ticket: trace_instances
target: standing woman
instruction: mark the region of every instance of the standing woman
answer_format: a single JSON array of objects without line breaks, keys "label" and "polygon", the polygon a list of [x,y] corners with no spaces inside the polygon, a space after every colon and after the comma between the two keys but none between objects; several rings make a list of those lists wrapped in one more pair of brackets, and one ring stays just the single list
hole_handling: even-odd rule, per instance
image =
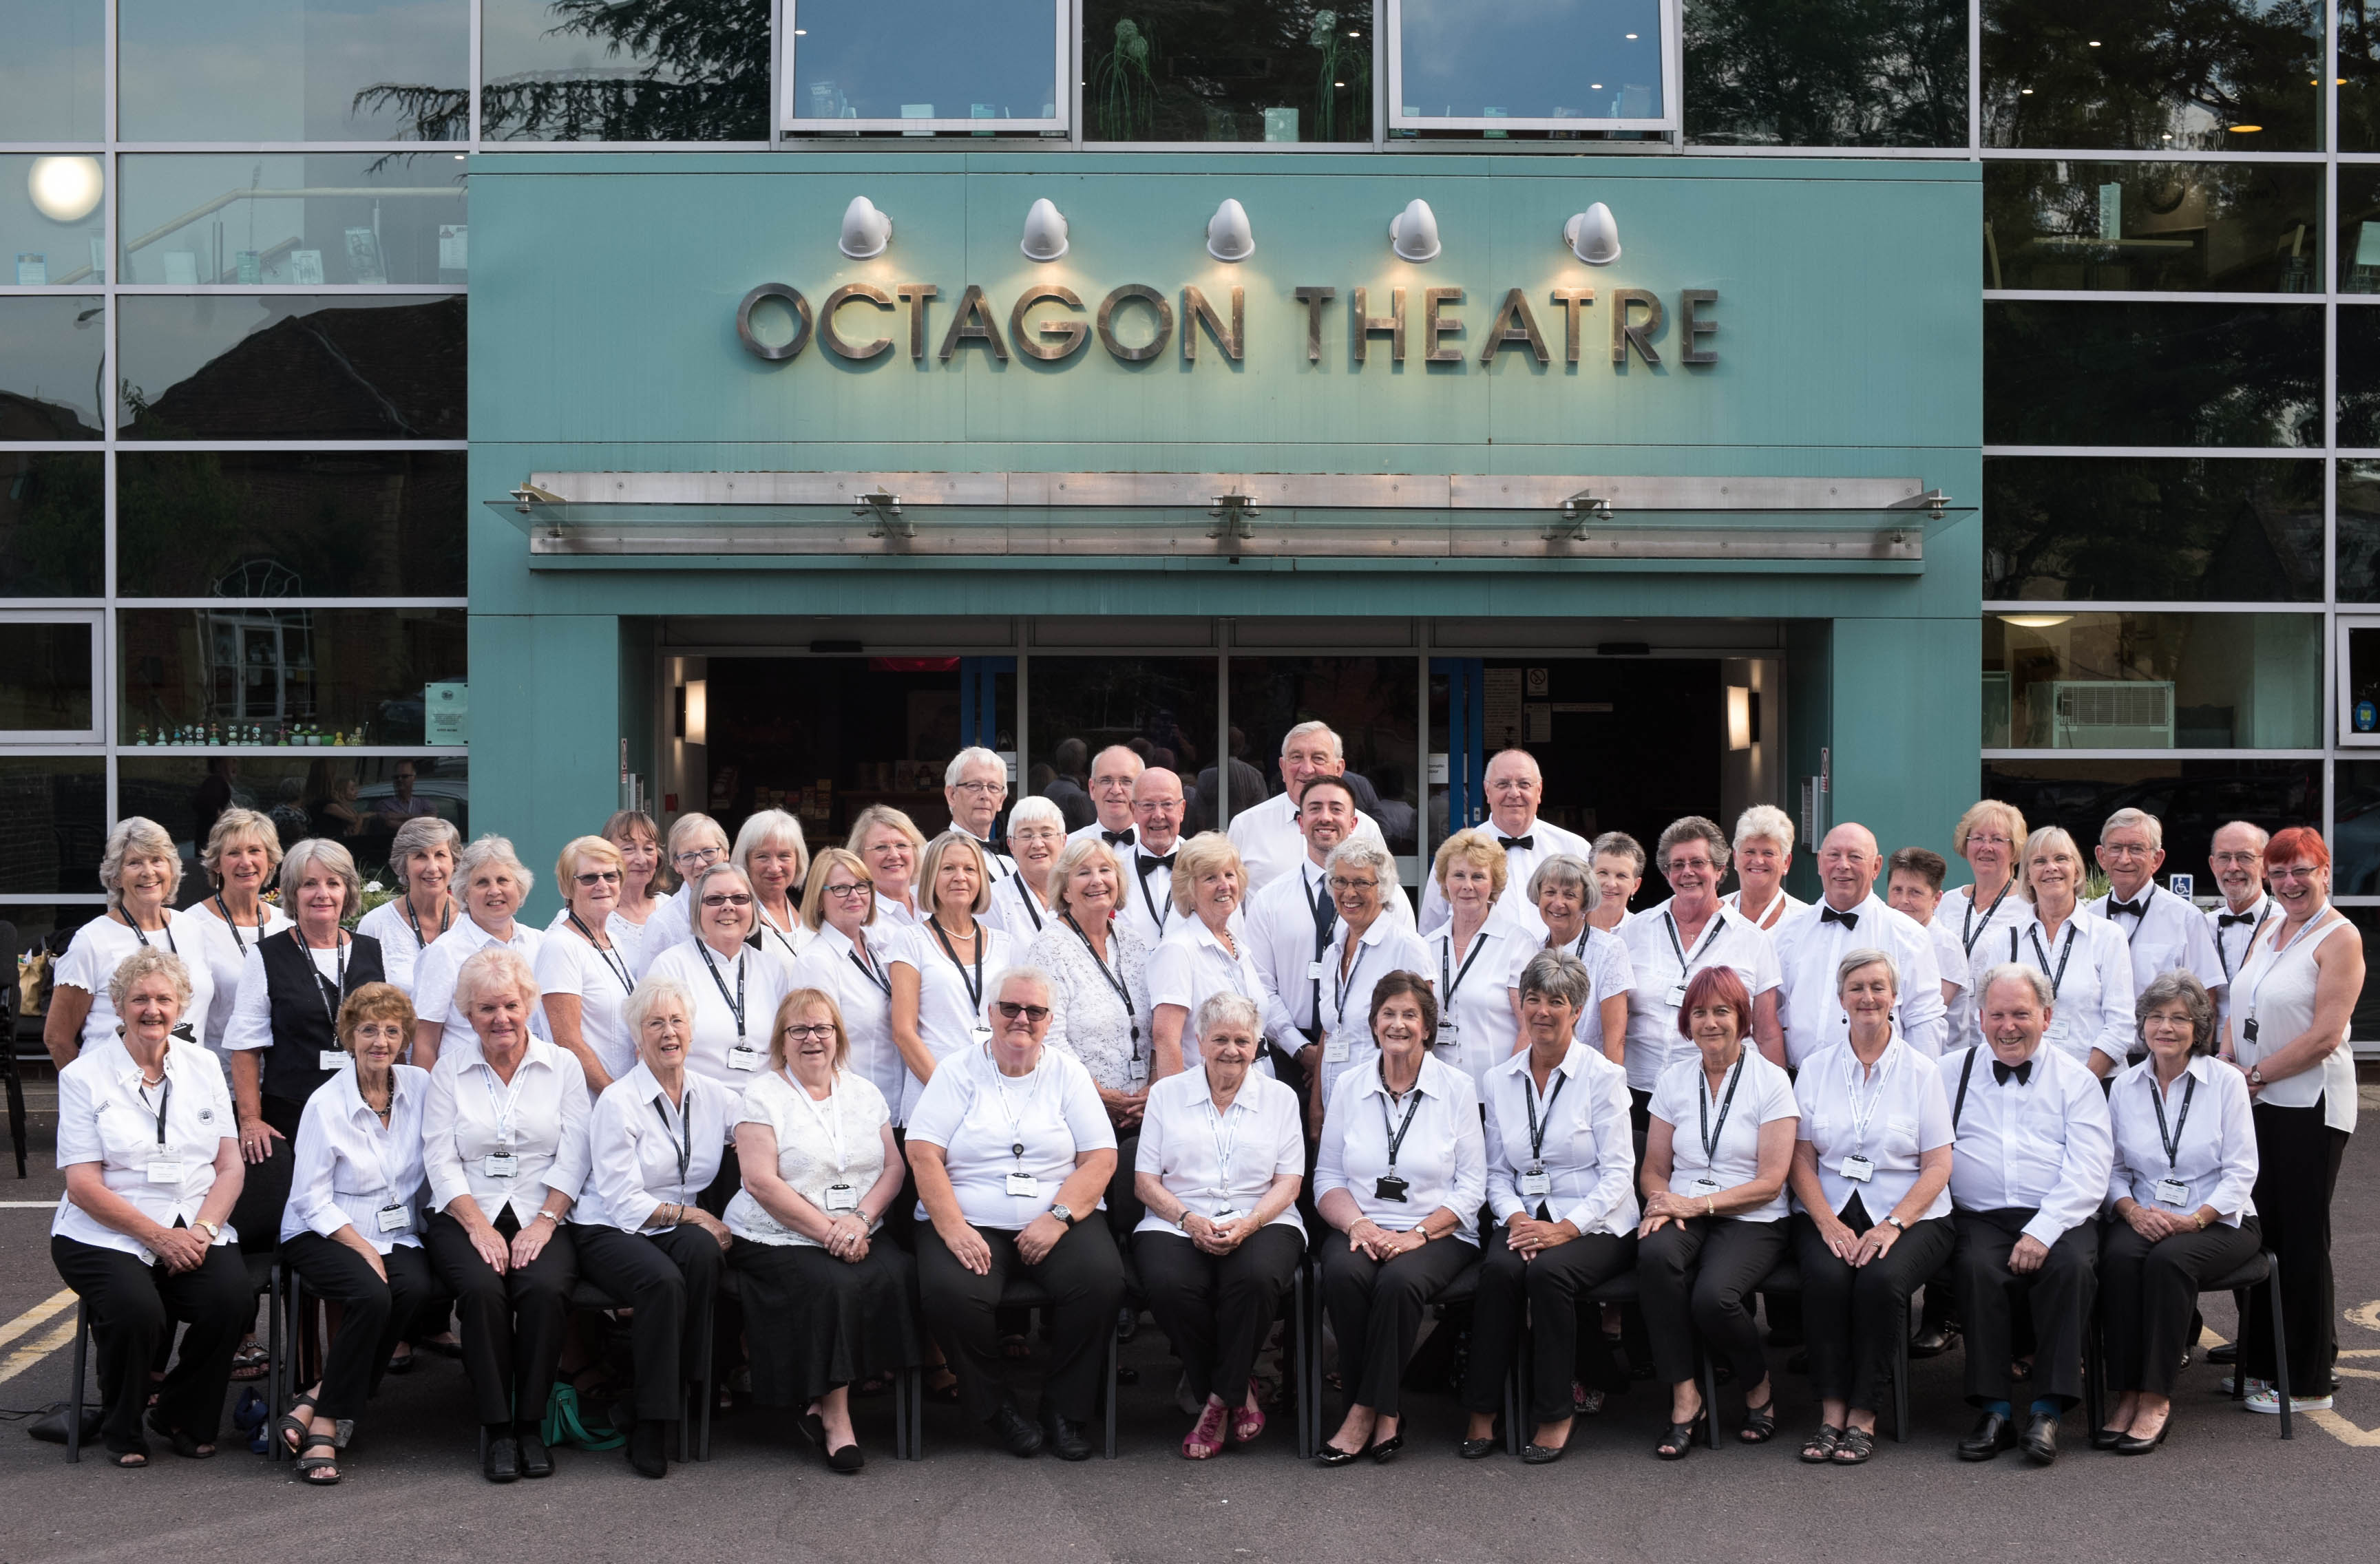
[{"label": "standing woman", "polygon": [[216,889],[191,910],[216,938],[210,943],[210,976],[214,992],[212,1012],[205,1018],[204,1036],[218,1038],[224,1036],[245,959],[265,938],[289,926],[291,920],[279,909],[263,903],[261,891],[275,875],[282,855],[277,834],[268,816],[236,806],[223,811],[210,831],[200,859]]},{"label": "standing woman", "polygon": [[908,935],[917,971],[918,990],[915,1008],[905,1011],[896,1000],[891,1018],[899,1051],[910,1069],[899,1104],[901,1123],[922,1093],[934,1065],[963,1048],[982,1046],[991,1035],[984,1019],[988,976],[1012,965],[1017,946],[985,916],[993,893],[992,871],[979,840],[954,830],[937,838],[927,847],[920,872],[927,914],[923,927]]},{"label": "standing woman", "polygon": [[[1314,1086],[1308,1099],[1309,1128],[1317,1136],[1340,1079],[1351,1074],[1369,1074],[1378,1048],[1372,1015],[1374,988],[1390,972],[1433,973],[1429,952],[1405,919],[1385,915],[1390,899],[1402,897],[1395,861],[1378,839],[1357,836],[1341,842],[1325,860],[1324,875],[1339,919],[1330,942],[1322,954],[1317,1021],[1324,1035],[1319,1044],[1301,1049],[1300,1058]],[[1439,1019],[1433,1003],[1430,1028],[1434,1036]]]},{"label": "standing woman", "polygon": [[634,1066],[638,1056],[636,1037],[624,1025],[621,1011],[635,985],[631,952],[639,931],[626,926],[615,909],[626,872],[620,851],[603,837],[577,837],[563,848],[555,866],[556,884],[565,899],[563,915],[540,940],[532,963],[551,1039],[577,1058],[593,1092],[600,1095]]},{"label": "standing woman", "polygon": [[1678,1028],[1696,1051],[1665,1068],[1653,1092],[1647,1144],[1640,1182],[1645,1199],[1638,1233],[1639,1281],[1658,1377],[1672,1387],[1671,1424],[1655,1451],[1663,1460],[1683,1460],[1709,1415],[1694,1376],[1698,1339],[1744,1388],[1747,1415],[1741,1436],[1745,1443],[1764,1443],[1775,1434],[1774,1397],[1760,1336],[1747,1301],[1787,1252],[1787,1204],[1783,1192],[1793,1156],[1798,1111],[1787,1073],[1748,1044],[1753,999],[1732,966],[1717,964],[1694,974],[1679,1010]]},{"label": "standing woman", "polygon": [[325,1486],[340,1481],[338,1457],[400,1341],[407,1339],[419,1314],[440,1290],[419,1236],[425,1184],[421,1129],[428,1073],[397,1061],[413,1038],[413,1009],[401,991],[384,982],[361,986],[340,1005],[336,1034],[354,1068],[335,1073],[306,1101],[295,1142],[290,1194],[279,1226],[282,1256],[317,1297],[339,1305],[338,1323],[316,1385],[299,1395],[275,1427],[307,1484]]},{"label": "standing woman", "polygon": [[1441,1016],[1435,1045],[1437,1058],[1466,1073],[1484,1099],[1488,1073],[1509,1060],[1519,1047],[1520,1026],[1514,993],[1520,971],[1534,945],[1520,922],[1493,916],[1507,882],[1506,852],[1489,834],[1475,830],[1455,832],[1441,844],[1433,862],[1432,875],[1449,908],[1448,919],[1423,939],[1429,957],[1422,971],[1437,973]]},{"label": "standing woman", "polygon": [[2135,980],[2126,938],[2114,920],[2083,915],[2078,900],[2084,874],[2082,859],[2070,835],[2058,826],[2036,829],[2025,842],[2017,889],[2030,914],[2011,923],[1993,952],[1992,965],[2002,960],[2034,965],[2050,978],[2054,1017],[2044,1042],[2073,1056],[2104,1080],[2123,1065],[2133,1042]]},{"label": "standing woman", "polygon": [[1010,810],[1006,842],[1015,872],[999,879],[986,918],[1003,930],[1020,950],[1037,937],[1051,917],[1052,897],[1050,876],[1067,837],[1064,817],[1057,803],[1037,795],[1018,800]]},{"label": "standing woman", "polygon": [[1109,1220],[1119,1235],[1128,1235],[1143,1214],[1134,1186],[1137,1134],[1146,1107],[1150,1073],[1150,1013],[1145,967],[1148,952],[1135,933],[1116,917],[1121,893],[1121,870],[1114,850],[1095,835],[1069,843],[1054,870],[1057,919],[1027,950],[1025,963],[1050,975],[1054,1009],[1046,1042],[1053,1049],[1080,1061],[1096,1085],[1118,1139],[1113,1182],[1105,1192]]},{"label": "standing woman", "polygon": [[[57,1162],[67,1182],[51,1227],[51,1253],[59,1276],[83,1300],[97,1353],[103,1442],[116,1467],[148,1464],[146,1432],[186,1458],[212,1457],[235,1345],[254,1316],[254,1297],[226,1224],[240,1190],[243,1171],[221,1068],[179,1031],[191,989],[186,963],[165,949],[139,949],[110,971],[110,1013],[124,1016],[119,1032],[69,1059],[58,1075]],[[176,1363],[158,1383],[148,1373],[178,1321],[187,1323]]]},{"label": "standing woman", "polygon": [[2022,811],[2006,802],[1986,799],[1971,806],[1961,817],[1953,832],[1953,855],[1966,860],[1973,876],[1973,884],[1946,891],[1937,904],[1932,922],[1956,935],[1968,964],[1968,982],[1949,1003],[1948,1052],[1980,1044],[1974,989],[1990,967],[1998,964],[2007,927],[2023,922],[2023,901],[2009,899],[2015,886],[2018,853],[2028,838]]},{"label": "standing woman", "polygon": [[460,855],[455,877],[462,885],[461,903],[465,915],[422,952],[416,966],[413,997],[418,1016],[413,1063],[426,1069],[433,1068],[444,1047],[469,1048],[476,1031],[455,996],[460,967],[480,950],[500,945],[512,950],[528,965],[532,963],[541,941],[540,932],[517,923],[516,916],[533,886],[534,876],[519,860],[509,839],[491,834],[476,839]]},{"label": "standing woman", "polygon": [[[686,1066],[695,1073],[738,1094],[766,1067],[769,1020],[788,984],[779,965],[747,942],[753,922],[753,896],[746,875],[729,863],[719,863],[700,871],[688,884],[697,921],[695,936],[657,955],[645,980],[670,979],[691,996],[692,1035],[686,1049]],[[717,1212],[732,1194],[732,1169],[724,1169],[716,1199],[704,1207]]]},{"label": "standing woman", "polygon": [[1543,949],[1563,951],[1588,969],[1592,992],[1579,1021],[1578,1040],[1610,1060],[1624,1064],[1628,1012],[1634,984],[1633,967],[1626,942],[1598,919],[1609,902],[1601,888],[1605,874],[1572,855],[1556,855],[1536,866],[1526,891],[1548,931]]},{"label": "standing woman", "polygon": [[1657,842],[1655,861],[1671,888],[1671,899],[1626,922],[1619,934],[1627,946],[1637,985],[1630,994],[1625,1061],[1639,1124],[1647,1124],[1652,1092],[1669,1066],[1694,1059],[1682,1003],[1694,976],[1721,964],[1736,971],[1753,1007],[1742,1027],[1765,1057],[1781,1067],[1786,1056],[1779,1009],[1781,971],[1769,938],[1720,901],[1717,890],[1729,864],[1729,843],[1714,821],[1691,815],[1671,822]]},{"label": "standing woman", "polygon": [[613,915],[628,926],[631,932],[617,941],[628,957],[632,974],[640,976],[659,951],[646,940],[646,930],[672,883],[663,857],[659,830],[650,816],[639,809],[615,811],[599,833],[617,849],[622,856],[624,876],[619,903]]},{"label": "standing woman", "polygon": [[723,829],[710,817],[694,811],[678,817],[667,835],[667,862],[679,882],[674,891],[659,903],[647,924],[642,948],[647,968],[662,954],[693,936],[692,883],[703,871],[728,859],[731,848]]},{"label": "standing woman", "polygon": [[2278,1412],[2277,1397],[2272,1388],[2275,1328],[2283,1333],[2292,1381],[2315,1393],[2292,1402],[2309,1411],[2328,1408],[2336,1351],[2330,1211],[2342,1157],[2357,1121],[2357,1090],[2348,1028],[2365,977],[2362,945],[2346,917],[2330,905],[2331,854],[2319,832],[2302,826],[2279,831],[2266,845],[2265,861],[2272,893],[2282,910],[2255,941],[2232,988],[2228,1055],[2247,1073],[2261,1168],[2252,1192],[2265,1243],[2280,1265],[2282,1318],[2276,1323],[2263,1291],[2252,1291],[2239,1370],[2252,1376],[2247,1405],[2257,1412]]},{"label": "standing woman", "polygon": [[152,820],[136,816],[121,820],[108,835],[99,876],[108,898],[107,912],[79,927],[54,970],[52,992],[43,1025],[43,1041],[54,1063],[62,1070],[80,1050],[116,1037],[120,1020],[109,997],[109,980],[118,964],[140,950],[153,948],[180,956],[189,990],[177,1015],[178,1037],[204,1049],[203,1027],[214,997],[210,965],[205,956],[212,931],[194,915],[172,908],[181,878],[181,861],[172,838]]},{"label": "standing woman", "polygon": [[1428,1056],[1438,1007],[1426,980],[1413,971],[1386,971],[1371,987],[1369,1018],[1376,1044],[1364,1067],[1344,1069],[1332,1091],[1318,1150],[1315,1184],[1318,1214],[1335,1231],[1320,1243],[1321,1289],[1337,1341],[1346,1404],[1342,1424],[1318,1454],[1322,1466],[1346,1465],[1366,1452],[1385,1465],[1402,1449],[1399,1388],[1427,1303],[1478,1257],[1475,1222],[1486,1191],[1486,1155],[1478,1104],[1468,1076]]},{"label": "standing woman", "polygon": [[1180,845],[1171,880],[1171,896],[1180,916],[1147,960],[1146,972],[1152,1015],[1152,1079],[1163,1079],[1198,1065],[1200,1037],[1191,1020],[1211,995],[1235,993],[1259,1008],[1253,1070],[1269,1078],[1277,1078],[1277,1046],[1296,1036],[1296,1025],[1255,964],[1243,914],[1247,886],[1245,864],[1224,832],[1207,830]]},{"label": "standing woman", "polygon": [[907,814],[895,807],[881,804],[866,806],[853,820],[847,840],[868,868],[880,915],[899,928],[920,925],[925,915],[917,893],[917,874],[927,840]]},{"label": "standing woman", "polygon": [[434,1209],[423,1236],[433,1265],[458,1302],[463,1352],[483,1440],[482,1474],[493,1484],[547,1476],[554,1469],[540,1432],[566,1328],[569,1296],[577,1270],[574,1245],[563,1224],[587,1177],[589,1097],[577,1058],[529,1033],[538,996],[530,965],[514,949],[493,944],[467,959],[456,976],[455,1000],[472,1028],[477,1047],[447,1050],[430,1077],[423,1113],[424,1162]]},{"label": "standing woman", "polygon": [[636,1415],[625,1450],[632,1468],[650,1479],[667,1475],[669,1434],[683,1415],[686,1384],[699,1381],[710,1354],[713,1303],[730,1236],[725,1225],[696,1203],[719,1172],[724,1140],[741,1097],[740,1086],[696,1077],[686,1067],[694,1030],[692,996],[678,979],[649,977],[626,1001],[622,1020],[638,1058],[597,1099],[589,1126],[589,1175],[571,1218],[570,1231],[581,1275],[608,1295],[630,1305]]},{"label": "standing woman", "polygon": [[819,988],[834,998],[848,1046],[846,1069],[873,1085],[884,1098],[897,1128],[904,1123],[908,1077],[921,1065],[930,1076],[933,1061],[919,1043],[916,1058],[904,1051],[903,1037],[917,1038],[924,960],[913,931],[881,916],[867,867],[856,854],[844,849],[825,849],[813,860],[805,891],[802,919],[813,934],[787,986]]},{"label": "standing woman", "polygon": [[454,826],[431,815],[410,818],[398,827],[391,842],[389,867],[400,894],[369,912],[358,922],[357,932],[380,942],[385,980],[411,997],[418,964],[429,946],[450,930],[461,915],[449,891],[461,842]]},{"label": "standing woman", "polygon": [[1785,891],[1781,883],[1789,868],[1796,833],[1791,818],[1772,805],[1755,805],[1738,818],[1732,845],[1732,859],[1740,888],[1721,899],[1764,932],[1774,932],[1787,915],[1804,904]]},{"label": "standing woman", "polygon": [[1790,1224],[1804,1283],[1803,1320],[1809,1345],[1811,1386],[1822,1401],[1821,1425],[1800,1451],[1807,1463],[1861,1464],[1873,1456],[1877,1410],[1889,1386],[1897,1343],[1907,1335],[1909,1294],[1941,1270],[1955,1245],[1949,1192],[1954,1129],[1939,1071],[1893,1033],[1900,976],[1891,957],[1878,949],[1848,951],[1838,965],[1838,993],[1848,1022],[1848,1037],[1804,1061],[1795,1085],[1799,1120],[1790,1183],[1799,1207]]},{"label": "standing woman", "polygon": [[740,827],[731,858],[744,871],[755,892],[755,923],[749,940],[779,963],[787,977],[811,936],[800,915],[802,883],[808,867],[808,851],[799,821],[788,812],[771,808],[754,813]]},{"label": "standing woman", "polygon": [[769,1072],[747,1087],[734,1125],[744,1183],[724,1214],[735,1241],[728,1258],[742,1278],[753,1398],[763,1406],[799,1408],[803,1431],[820,1447],[831,1470],[848,1475],[865,1465],[849,1416],[851,1385],[917,1364],[925,1355],[915,1315],[915,1267],[902,1248],[879,1241],[886,1212],[900,1196],[905,1171],[893,1137],[888,1103],[873,1085],[844,1069],[850,1046],[833,1000],[821,989],[804,988],[787,993],[775,1012]]}]

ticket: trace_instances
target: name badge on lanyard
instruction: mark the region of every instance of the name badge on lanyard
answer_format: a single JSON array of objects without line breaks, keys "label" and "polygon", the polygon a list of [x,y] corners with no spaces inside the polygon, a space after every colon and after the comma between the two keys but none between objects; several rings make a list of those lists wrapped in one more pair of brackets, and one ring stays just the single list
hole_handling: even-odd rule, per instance
[{"label": "name badge on lanyard", "polygon": [[1517,1182],[1522,1196],[1531,1199],[1541,1199],[1550,1194],[1550,1177],[1541,1166],[1533,1166],[1522,1174]]},{"label": "name badge on lanyard", "polygon": [[178,1185],[183,1182],[184,1163],[178,1156],[168,1153],[152,1157],[146,1167],[146,1180],[149,1183],[165,1185]]},{"label": "name badge on lanyard", "polygon": [[[165,1130],[172,1089],[172,1079],[168,1075],[160,1082],[160,1093],[155,1114],[155,1149],[147,1164],[145,1175],[146,1182],[152,1184],[178,1186],[183,1181],[184,1163],[179,1154],[167,1148]],[[141,1099],[146,1106],[145,1090]]]},{"label": "name badge on lanyard", "polygon": [[318,1067],[323,1072],[332,1072],[339,1069],[347,1061],[347,1056],[343,1050],[334,1049],[319,1049],[318,1054]]},{"label": "name badge on lanyard", "polygon": [[401,1204],[392,1204],[381,1207],[377,1213],[377,1230],[382,1233],[402,1233],[409,1231],[411,1224],[410,1209]]},{"label": "name badge on lanyard", "polygon": [[2175,1177],[2168,1177],[2158,1181],[2155,1186],[2155,1196],[2160,1204],[2178,1209],[2185,1208],[2189,1203],[2189,1191],[2186,1182]]},{"label": "name badge on lanyard", "polygon": [[727,1055],[727,1061],[731,1069],[746,1072],[756,1072],[761,1067],[762,1056],[758,1049],[739,1040],[737,1044],[730,1049]]},{"label": "name badge on lanyard", "polygon": [[519,1176],[519,1157],[509,1150],[488,1153],[483,1159],[483,1171],[489,1178],[508,1180]]},{"label": "name badge on lanyard", "polygon": [[1341,1035],[1333,1035],[1325,1041],[1324,1059],[1327,1063],[1344,1063],[1349,1061],[1351,1055],[1351,1040]]},{"label": "name badge on lanyard", "polygon": [[1437,1029],[1434,1045],[1441,1049],[1460,1049],[1460,1024],[1451,1020],[1442,1020]]},{"label": "name badge on lanyard", "polygon": [[1005,1183],[1006,1194],[1011,1196],[1030,1198],[1038,1196],[1038,1178],[1030,1172],[1013,1170],[1006,1175]]},{"label": "name badge on lanyard", "polygon": [[828,1186],[823,1193],[823,1208],[829,1215],[856,1210],[858,1198],[856,1187],[846,1182],[837,1182]]},{"label": "name badge on lanyard", "polygon": [[1839,1165],[1839,1172],[1848,1181],[1864,1183],[1872,1181],[1875,1170],[1871,1159],[1864,1154],[1852,1153],[1843,1158]]}]

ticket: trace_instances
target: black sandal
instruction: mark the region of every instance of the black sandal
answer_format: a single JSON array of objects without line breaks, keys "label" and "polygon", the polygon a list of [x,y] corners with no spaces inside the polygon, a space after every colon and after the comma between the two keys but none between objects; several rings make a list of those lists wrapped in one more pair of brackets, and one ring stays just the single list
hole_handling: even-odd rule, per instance
[{"label": "black sandal", "polygon": [[1765,1444],[1775,1437],[1777,1431],[1774,1395],[1769,1401],[1757,1408],[1746,1407],[1746,1422],[1739,1432],[1740,1440],[1748,1445]]},{"label": "black sandal", "polygon": [[[322,1486],[336,1485],[340,1481],[336,1441],[329,1436],[309,1435],[298,1456],[296,1463],[298,1479],[308,1485]],[[318,1449],[332,1450],[331,1455],[315,1455],[308,1453]]]},{"label": "black sandal", "polygon": [[1689,1423],[1671,1423],[1663,1439],[1656,1447],[1657,1457],[1665,1461],[1682,1460],[1690,1453],[1695,1441],[1708,1422],[1708,1408],[1705,1407],[1697,1412]]},{"label": "black sandal", "polygon": [[1876,1436],[1874,1429],[1847,1428],[1843,1434],[1839,1447],[1832,1458],[1835,1463],[1849,1465],[1865,1463],[1875,1452]]},{"label": "black sandal", "polygon": [[1803,1461],[1815,1464],[1825,1463],[1833,1460],[1846,1432],[1844,1428],[1823,1423],[1819,1429],[1802,1448],[1800,1458]]},{"label": "black sandal", "polygon": [[961,1402],[962,1398],[958,1376],[946,1364],[939,1370],[944,1377],[940,1381],[929,1378],[924,1385],[922,1394],[925,1400],[940,1404],[955,1405]]},{"label": "black sandal", "polygon": [[161,1425],[152,1415],[147,1421],[148,1431],[166,1443],[175,1454],[185,1459],[198,1460],[212,1459],[219,1450],[212,1442],[203,1442],[183,1430],[167,1428]]},{"label": "black sandal", "polygon": [[144,1449],[109,1453],[108,1458],[109,1463],[120,1469],[128,1470],[143,1469],[150,1464],[150,1455]]}]

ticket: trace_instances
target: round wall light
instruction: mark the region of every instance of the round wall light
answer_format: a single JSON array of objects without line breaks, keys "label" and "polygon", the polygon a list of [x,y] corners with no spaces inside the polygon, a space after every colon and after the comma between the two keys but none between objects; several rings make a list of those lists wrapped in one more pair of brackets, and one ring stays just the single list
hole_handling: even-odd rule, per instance
[{"label": "round wall light", "polygon": [[1390,224],[1389,230],[1392,250],[1401,259],[1414,262],[1426,262],[1436,258],[1441,250],[1439,224],[1432,210],[1426,200],[1416,198]]},{"label": "round wall light", "polygon": [[1225,262],[1242,262],[1254,253],[1255,246],[1251,222],[1242,203],[1235,199],[1227,198],[1220,204],[1208,224],[1207,249],[1212,257]]},{"label": "round wall light", "polygon": [[1049,198],[1039,198],[1032,205],[1026,219],[1020,248],[1027,259],[1039,262],[1052,261],[1064,256],[1070,248],[1067,221]]},{"label": "round wall light", "polygon": [[855,196],[848,205],[843,219],[838,249],[851,259],[869,259],[882,254],[889,246],[892,232],[892,221],[864,196]]},{"label": "round wall light", "polygon": [[90,156],[61,155],[37,158],[32,163],[28,179],[29,195],[35,208],[51,220],[62,223],[79,222],[98,207],[103,193],[103,177],[99,161]]}]

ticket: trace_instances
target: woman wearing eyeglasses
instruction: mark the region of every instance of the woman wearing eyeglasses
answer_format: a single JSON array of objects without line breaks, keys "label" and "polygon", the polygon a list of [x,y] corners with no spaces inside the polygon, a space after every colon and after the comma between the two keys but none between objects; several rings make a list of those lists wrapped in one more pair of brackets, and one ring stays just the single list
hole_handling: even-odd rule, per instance
[{"label": "woman wearing eyeglasses", "polygon": [[896,1128],[906,1121],[901,1112],[908,1079],[913,1071],[929,1077],[934,1073],[933,1057],[919,1044],[916,1058],[904,1052],[902,1038],[917,1037],[923,957],[917,946],[917,932],[897,923],[885,911],[861,856],[844,848],[820,851],[810,867],[803,904],[803,920],[814,935],[794,969],[791,985],[820,989],[834,999],[848,1040],[846,1069],[873,1085],[885,1099]]},{"label": "woman wearing eyeglasses", "polygon": [[1036,939],[1053,915],[1053,891],[1050,874],[1067,841],[1063,812],[1048,798],[1034,796],[1019,799],[1010,809],[1006,843],[1014,872],[998,879],[986,919],[1002,929],[1020,950]]},{"label": "woman wearing eyeglasses", "polygon": [[[698,935],[660,954],[645,980],[670,979],[693,997],[693,1037],[686,1050],[686,1067],[696,1076],[739,1093],[766,1070],[769,1022],[788,985],[782,969],[747,944],[754,899],[748,879],[731,864],[717,863],[691,880],[689,900],[697,915]],[[731,1146],[722,1166],[698,1202],[716,1216],[738,1185],[739,1174]]]},{"label": "woman wearing eyeglasses", "polygon": [[1340,1079],[1352,1072],[1368,1071],[1380,1051],[1373,1035],[1372,1004],[1375,985],[1391,972],[1436,973],[1430,952],[1405,919],[1384,915],[1390,899],[1401,896],[1395,860],[1378,841],[1358,835],[1333,847],[1323,868],[1339,921],[1332,940],[1322,955],[1317,1019],[1324,1037],[1300,1052],[1314,1087],[1307,1103],[1309,1135],[1319,1139],[1326,1110]]},{"label": "woman wearing eyeglasses", "polygon": [[1154,1048],[1153,1016],[1145,973],[1148,949],[1118,914],[1123,892],[1121,864],[1114,850],[1095,835],[1070,841],[1052,873],[1058,919],[1027,948],[1025,960],[1050,976],[1055,999],[1048,1039],[1051,1048],[1079,1060],[1097,1086],[1119,1141],[1115,1181],[1105,1194],[1108,1216],[1120,1239],[1129,1234],[1143,1214],[1133,1182],[1136,1142],[1148,1097]]},{"label": "woman wearing eyeglasses", "polygon": [[601,836],[584,836],[566,843],[556,862],[556,880],[565,898],[564,914],[542,940],[533,964],[552,1041],[578,1058],[591,1092],[599,1095],[636,1064],[636,1040],[622,1024],[622,1008],[635,986],[630,931],[623,929],[616,910],[625,870],[619,849]]},{"label": "woman wearing eyeglasses", "polygon": [[675,891],[659,902],[646,926],[643,948],[650,961],[692,936],[692,882],[706,869],[730,858],[730,844],[724,830],[710,816],[687,812],[671,825],[664,848],[668,867],[680,881]]}]

